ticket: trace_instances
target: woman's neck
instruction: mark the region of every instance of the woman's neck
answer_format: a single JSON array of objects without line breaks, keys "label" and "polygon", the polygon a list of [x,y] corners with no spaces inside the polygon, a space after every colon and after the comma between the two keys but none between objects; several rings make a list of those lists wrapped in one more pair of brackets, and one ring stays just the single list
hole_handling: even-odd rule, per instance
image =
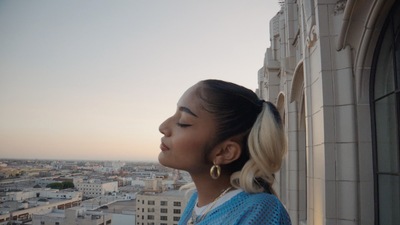
[{"label": "woman's neck", "polygon": [[212,202],[222,194],[227,188],[231,187],[230,181],[230,177],[224,176],[222,176],[215,180],[213,179],[208,175],[209,176],[192,176],[192,179],[195,184],[198,194],[198,202],[196,206],[201,207],[208,204]]}]

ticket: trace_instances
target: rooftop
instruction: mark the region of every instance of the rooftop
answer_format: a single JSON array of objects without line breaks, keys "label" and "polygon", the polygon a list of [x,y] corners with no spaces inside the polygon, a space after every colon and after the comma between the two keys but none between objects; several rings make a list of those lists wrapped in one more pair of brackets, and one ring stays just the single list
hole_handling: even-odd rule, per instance
[{"label": "rooftop", "polygon": [[101,211],[105,213],[124,214],[133,214],[136,210],[136,201],[134,200],[131,200],[127,201],[118,201],[110,204],[105,207],[101,207],[97,210],[100,211]]}]

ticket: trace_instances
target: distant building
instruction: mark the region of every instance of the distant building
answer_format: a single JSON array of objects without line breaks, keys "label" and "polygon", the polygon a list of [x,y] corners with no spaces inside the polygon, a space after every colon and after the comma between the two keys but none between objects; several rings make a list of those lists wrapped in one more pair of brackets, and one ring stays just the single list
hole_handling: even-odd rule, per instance
[{"label": "distant building", "polygon": [[267,49],[263,66],[258,73],[259,86],[258,91],[259,96],[276,104],[282,116],[287,133],[288,145],[288,154],[277,177],[276,188],[282,201],[289,211],[293,225],[322,225],[335,224],[358,225],[400,225],[400,62],[400,0],[370,0],[366,1],[346,0],[284,0],[280,11],[270,21],[270,35],[271,47]]},{"label": "distant building", "polygon": [[66,170],[76,170],[78,167],[77,162],[73,161],[64,161],[61,167],[58,167]]},{"label": "distant building", "polygon": [[22,172],[18,169],[16,169],[8,167],[0,167],[0,178],[2,179],[14,177],[16,177]]},{"label": "distant building", "polygon": [[178,190],[172,190],[159,193],[143,193],[137,195],[136,204],[137,209],[136,212],[136,225],[173,225],[178,224],[178,222],[187,202],[184,196],[184,193]]},{"label": "distant building", "polygon": [[2,198],[0,204],[0,225],[4,225],[11,221],[19,224],[27,222],[31,220],[33,214],[38,213],[46,213],[50,212],[55,209],[65,209],[80,205],[82,198],[82,193],[74,191],[67,191],[45,190],[33,190],[29,191],[23,191],[19,192],[3,193]]},{"label": "distant building", "polygon": [[113,180],[118,182],[118,187],[124,187],[122,186],[132,185],[132,179],[131,177],[127,178],[125,177],[115,176],[113,179]]},{"label": "distant building", "polygon": [[134,225],[136,224],[135,219],[136,203],[135,199],[131,199],[133,200],[125,201],[118,201],[110,204],[105,207],[101,207],[96,211],[101,211],[104,213],[108,213],[112,214],[112,225]]},{"label": "distant building", "polygon": [[54,171],[39,171],[39,177],[48,177],[53,175],[54,173]]},{"label": "distant building", "polygon": [[104,166],[97,168],[96,167],[96,171],[103,173],[110,173],[114,174],[119,173],[120,169],[126,164],[123,162],[104,162]]},{"label": "distant building", "polygon": [[47,224],[56,225],[99,225],[99,224],[106,225],[112,225],[112,216],[111,214],[94,211],[89,211],[84,208],[78,207],[68,209],[64,210],[53,210],[49,213],[43,214],[34,214],[32,218],[32,225],[43,225]]},{"label": "distant building", "polygon": [[155,180],[146,182],[145,189],[144,191],[136,196],[136,225],[177,225],[181,215],[187,203],[184,192],[177,190],[172,190],[164,191],[161,185],[161,179],[155,179]]},{"label": "distant building", "polygon": [[116,181],[108,182],[104,182],[97,180],[90,180],[88,181],[80,182],[76,183],[76,184],[75,188],[83,192],[84,197],[96,197],[112,193],[118,192],[118,182]]},{"label": "distant building", "polygon": [[136,200],[123,200],[119,199],[118,201],[106,202],[102,202],[106,204],[99,207],[100,206],[95,207],[97,208],[87,207],[83,204],[79,207],[75,207],[64,210],[60,210],[54,209],[51,212],[34,214],[32,217],[32,225],[78,225],[135,225],[135,208]]}]

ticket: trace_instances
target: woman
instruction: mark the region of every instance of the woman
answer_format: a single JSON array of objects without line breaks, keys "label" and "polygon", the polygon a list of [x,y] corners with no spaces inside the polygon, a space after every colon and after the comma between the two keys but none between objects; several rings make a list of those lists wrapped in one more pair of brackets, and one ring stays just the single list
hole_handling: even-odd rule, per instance
[{"label": "woman", "polygon": [[272,188],[274,180],[274,173],[280,169],[282,159],[286,151],[286,141],[281,118],[276,108],[270,103],[259,99],[255,93],[248,89],[232,83],[218,80],[204,80],[189,88],[178,101],[176,113],[161,124],[159,130],[164,135],[161,140],[159,162],[164,166],[187,171],[191,176],[196,190],[190,199],[181,217],[179,224],[209,224],[213,225],[224,224],[291,224],[290,219],[285,209],[276,196]]}]

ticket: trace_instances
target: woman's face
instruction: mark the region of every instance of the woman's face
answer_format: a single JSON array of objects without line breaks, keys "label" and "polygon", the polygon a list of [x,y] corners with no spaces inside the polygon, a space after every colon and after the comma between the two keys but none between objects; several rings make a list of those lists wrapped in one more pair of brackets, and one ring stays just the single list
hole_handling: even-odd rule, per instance
[{"label": "woman's face", "polygon": [[196,84],[187,90],[180,99],[177,104],[177,109],[174,115],[165,120],[159,127],[159,131],[165,136],[162,137],[160,147],[161,151],[158,158],[160,163],[165,166],[173,168],[187,171],[190,173],[198,173],[209,169],[209,163],[205,162],[205,153],[209,151],[208,147],[215,134],[215,124],[212,115],[203,109],[201,100],[196,93],[201,84]]}]

